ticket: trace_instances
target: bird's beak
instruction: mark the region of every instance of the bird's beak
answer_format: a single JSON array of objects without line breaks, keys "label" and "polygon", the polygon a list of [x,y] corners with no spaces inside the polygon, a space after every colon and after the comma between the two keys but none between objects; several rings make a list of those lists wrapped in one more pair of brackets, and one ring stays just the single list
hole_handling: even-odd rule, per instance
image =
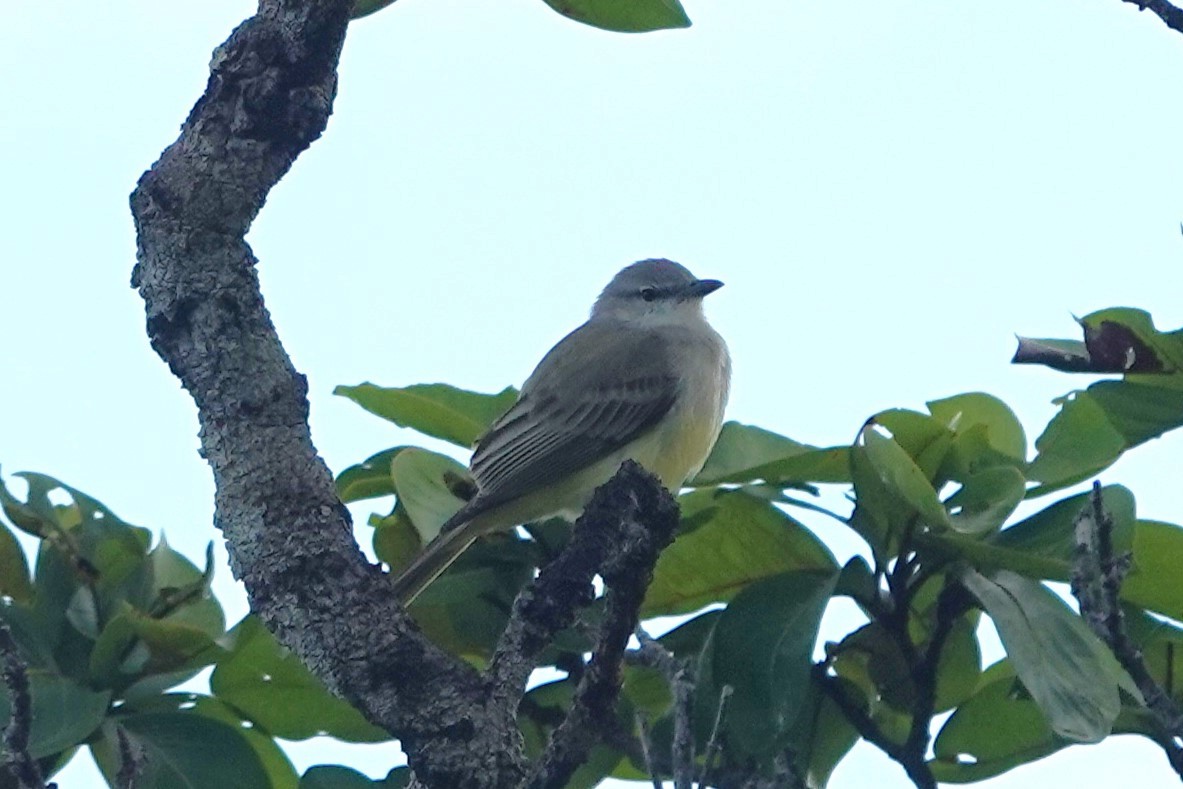
[{"label": "bird's beak", "polygon": [[722,287],[724,283],[718,280],[712,279],[702,279],[695,282],[688,286],[685,293],[687,297],[701,298],[717,290]]}]

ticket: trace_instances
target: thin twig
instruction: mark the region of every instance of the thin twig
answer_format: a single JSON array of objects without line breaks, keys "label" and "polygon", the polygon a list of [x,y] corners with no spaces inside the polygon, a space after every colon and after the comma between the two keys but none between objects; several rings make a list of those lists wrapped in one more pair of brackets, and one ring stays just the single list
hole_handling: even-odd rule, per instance
[{"label": "thin twig", "polygon": [[704,752],[704,764],[699,780],[699,785],[705,785],[707,778],[715,768],[718,759],[721,753],[722,745],[720,736],[726,717],[727,708],[734,691],[733,685],[725,684],[721,689],[716,711],[716,715],[712,727]]},{"label": "thin twig", "polygon": [[0,778],[6,773],[14,779],[19,789],[44,789],[45,783],[38,765],[29,752],[29,743],[32,724],[32,703],[29,687],[26,664],[6,622],[0,618],[0,676],[7,691],[11,706],[10,716],[3,733],[3,756],[0,760]]},{"label": "thin twig", "polygon": [[1125,624],[1125,617],[1119,599],[1121,585],[1129,568],[1129,555],[1115,555],[1113,541],[1113,519],[1105,509],[1100,482],[1095,482],[1087,505],[1075,521],[1076,548],[1070,587],[1079,604],[1081,615],[1096,635],[1109,646],[1121,665],[1134,681],[1142,695],[1151,714],[1157,731],[1153,738],[1164,751],[1173,769],[1183,780],[1183,715],[1170,696],[1153,677],[1146,665],[1140,648],[1130,639]]},{"label": "thin twig", "polygon": [[635,634],[641,647],[628,655],[640,663],[658,670],[663,674],[673,693],[674,734],[671,756],[675,789],[692,789],[695,754],[693,728],[693,706],[695,683],[689,662],[678,658],[658,641],[650,636],[642,627],[638,627]]},{"label": "thin twig", "polygon": [[635,716],[640,736],[640,742],[646,771],[650,777],[653,789],[662,789],[662,782],[656,769],[652,758],[650,742],[650,732],[647,715],[642,712],[638,711]]}]

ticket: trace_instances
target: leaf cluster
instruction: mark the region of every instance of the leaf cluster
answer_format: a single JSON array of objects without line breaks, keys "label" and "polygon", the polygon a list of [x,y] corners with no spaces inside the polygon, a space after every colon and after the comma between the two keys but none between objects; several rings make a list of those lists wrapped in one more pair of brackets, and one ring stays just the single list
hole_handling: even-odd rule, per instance
[{"label": "leaf cluster", "polygon": [[[10,526],[0,523],[0,618],[8,627],[26,665],[32,704],[28,751],[50,777],[86,747],[111,786],[124,785],[132,774],[137,786],[242,787],[355,786],[375,784],[350,771],[352,783],[314,769],[301,778],[274,738],[299,740],[324,733],[351,742],[379,742],[389,736],[365,722],[351,706],[333,696],[252,617],[247,617],[227,632],[222,608],[210,593],[212,543],[201,571],[162,538],[152,547],[150,530],[128,524],[94,498],[43,474],[21,473],[28,492],[21,498],[0,481],[0,504],[9,524],[40,541],[31,567]],[[212,666],[210,695],[172,690]],[[6,688],[0,687],[0,720],[9,720],[10,701]],[[396,771],[382,786],[403,786],[406,771]]]},{"label": "leaf cluster", "polygon": [[[679,498],[682,514],[678,538],[660,557],[641,609],[642,618],[681,617],[657,642],[691,684],[683,697],[652,661],[627,659],[615,719],[569,785],[591,787],[606,777],[671,779],[679,770],[679,731],[689,731],[690,771],[706,786],[756,778],[774,785],[824,787],[833,769],[861,736],[895,758],[918,786],[982,780],[1075,743],[1095,742],[1115,733],[1155,734],[1142,695],[1111,653],[1047,582],[1067,582],[1072,574],[1074,527],[1088,494],[1060,495],[1066,487],[1100,473],[1130,448],[1181,424],[1183,335],[1157,333],[1142,312],[1109,309],[1082,321],[1108,339],[1106,348],[1040,340],[1026,349],[1054,349],[1045,361],[1132,359],[1122,377],[1065,396],[1028,457],[1027,433],[1006,404],[988,394],[967,393],[928,402],[924,410],[888,409],[864,421],[849,444],[815,448],[758,427],[728,422],[704,469]],[[50,775],[86,746],[113,786],[130,767],[146,786],[360,787],[405,785],[405,767],[376,782],[340,766],[318,766],[299,776],[275,741],[325,734],[356,743],[390,739],[333,696],[251,616],[226,631],[221,608],[209,593],[210,559],[203,570],[87,495],[41,474],[20,474],[28,490],[22,498],[0,484],[0,503],[9,524],[40,541],[31,567],[10,527],[0,528],[0,611],[29,667],[33,704],[30,752]],[[479,540],[410,610],[429,638],[478,667],[487,666],[521,587],[568,541],[569,526],[553,520]],[[1119,592],[1130,634],[1154,679],[1178,701],[1176,647],[1182,643],[1183,591],[1173,578],[1183,559],[1183,528],[1138,518],[1132,492],[1113,485],[1100,490],[1117,550],[1128,554],[1130,570]],[[343,471],[336,482],[343,502],[392,497],[392,510],[371,517],[374,551],[393,572],[408,562],[473,491],[464,467],[448,456],[412,446],[395,446]],[[512,389],[488,396],[437,383],[392,389],[366,384],[336,390],[381,418],[464,448],[516,397]],[[538,659],[563,678],[530,688],[521,702],[518,720],[528,754],[539,754],[569,711],[601,613],[594,603],[576,626],[560,633]],[[813,497],[822,485],[846,491],[849,510],[825,514],[862,538],[866,551],[842,565],[805,521],[824,510]],[[842,637],[821,643],[821,620],[839,597],[855,602],[864,621]],[[1006,649],[1006,658],[984,668],[978,634],[982,615],[990,618]],[[172,689],[211,667],[209,695]]]}]

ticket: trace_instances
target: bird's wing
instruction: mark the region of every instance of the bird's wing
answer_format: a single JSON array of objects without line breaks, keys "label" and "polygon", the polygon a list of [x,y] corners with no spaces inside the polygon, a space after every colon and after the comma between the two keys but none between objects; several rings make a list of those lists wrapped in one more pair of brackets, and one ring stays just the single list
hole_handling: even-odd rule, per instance
[{"label": "bird's wing", "polygon": [[677,378],[657,333],[598,322],[588,322],[565,338],[548,353],[523,387],[519,400],[481,437],[471,463],[471,471],[479,487],[481,503],[489,506],[532,492],[596,462],[640,436],[657,424],[669,411],[677,397]]}]

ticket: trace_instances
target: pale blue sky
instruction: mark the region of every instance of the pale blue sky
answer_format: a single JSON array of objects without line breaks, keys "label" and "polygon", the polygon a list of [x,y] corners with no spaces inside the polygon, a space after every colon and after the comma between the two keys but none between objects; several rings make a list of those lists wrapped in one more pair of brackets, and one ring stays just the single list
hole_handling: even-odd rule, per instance
[{"label": "pale blue sky", "polygon": [[[845,3],[689,2],[692,29],[639,36],[610,34],[570,23],[535,0],[403,0],[350,29],[337,106],[327,132],[275,190],[251,235],[269,308],[295,364],[310,378],[314,437],[334,470],[409,438],[330,393],[336,383],[445,381],[484,391],[520,383],[546,348],[581,321],[594,295],[623,264],[648,256],[668,256],[728,285],[709,300],[708,313],[732,346],[736,372],[729,416],[817,444],[848,443],[868,414],[969,390],[988,390],[1010,402],[1034,436],[1054,411],[1050,399],[1088,381],[1008,364],[1015,334],[1069,336],[1073,315],[1116,304],[1150,308],[1163,329],[1183,325],[1183,156],[1181,152],[1183,37],[1119,0],[969,3],[946,0],[857,0]],[[75,3],[46,0],[11,5],[0,28],[0,249],[5,297],[0,312],[5,386],[0,394],[0,464],[49,473],[104,500],[127,520],[167,531],[170,543],[194,558],[212,538],[210,474],[196,453],[194,406],[145,341],[141,303],[127,285],[135,247],[125,200],[139,174],[171,140],[206,80],[210,52],[253,7],[245,1]],[[982,785],[994,789],[1036,786],[1178,785],[1157,748],[1125,737],[1096,747],[1076,748]],[[1176,471],[1183,443],[1170,436],[1139,449],[1103,477],[1133,487],[1144,516],[1183,521]],[[862,745],[837,769],[835,789],[909,787],[900,769]],[[379,776],[391,763],[390,749],[328,745],[292,747],[297,765],[339,760]],[[233,621],[246,607],[223,564],[215,587]],[[100,785],[84,755],[58,779],[70,789]],[[838,526],[820,523],[823,539],[837,539]]]}]

